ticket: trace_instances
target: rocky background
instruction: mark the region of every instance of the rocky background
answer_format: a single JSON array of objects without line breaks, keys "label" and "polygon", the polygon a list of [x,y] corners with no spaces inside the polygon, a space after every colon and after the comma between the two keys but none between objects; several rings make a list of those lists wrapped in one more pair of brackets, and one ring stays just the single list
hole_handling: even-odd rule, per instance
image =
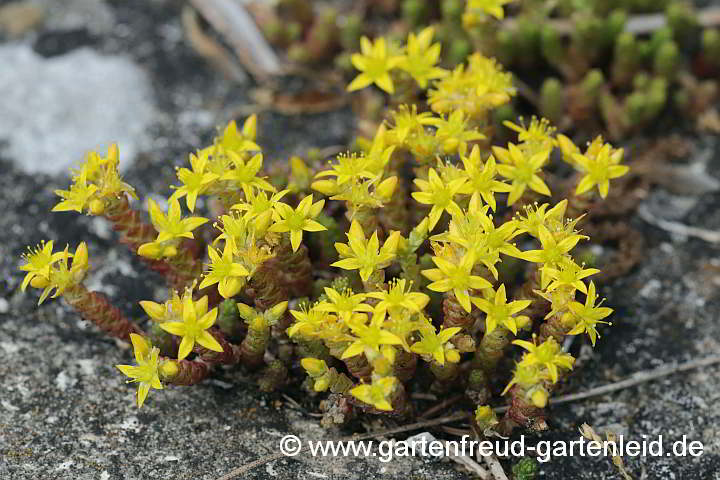
[{"label": "rocky background", "polygon": [[[210,141],[217,126],[246,113],[254,84],[249,77],[228,81],[188,46],[180,19],[180,2],[167,0],[32,0],[18,4],[0,0],[0,317],[0,479],[173,479],[214,480],[236,467],[276,452],[279,439],[288,432],[308,440],[328,436],[312,417],[279,394],[263,394],[239,372],[221,371],[200,386],[155,392],[141,411],[134,406],[134,390],[112,366],[130,361],[131,349],[101,335],[56,300],[36,308],[37,295],[20,293],[18,265],[25,246],[48,238],[60,245],[88,240],[93,268],[88,284],[106,293],[132,316],[141,315],[137,300],[163,297],[162,283],[113,240],[113,234],[103,220],[48,212],[55,202],[54,189],[67,187],[67,168],[82,159],[84,152],[118,141],[127,179],[143,198],[153,194],[168,195],[176,165],[184,165],[189,151]],[[578,368],[561,393],[578,392],[627,377],[637,371],[720,353],[720,246],[702,240],[669,234],[638,219],[632,220],[648,242],[645,261],[628,276],[603,289],[616,313],[595,350],[584,349]],[[668,377],[604,397],[551,407],[551,431],[530,440],[575,440],[584,421],[600,432],[609,430],[635,440],[662,434],[668,444],[684,435],[705,445],[702,457],[625,458],[633,478],[720,480],[720,366]],[[432,479],[469,478],[469,474],[447,460],[397,459],[385,464],[374,458],[315,459],[303,455],[266,464],[250,472],[245,478]],[[348,143],[354,123],[348,109],[321,114],[285,116],[267,109],[260,113],[259,142],[271,160],[309,149]],[[657,217],[720,232],[720,192],[681,197],[658,187],[643,205]],[[541,464],[541,477],[555,480],[620,478],[608,459],[572,457]],[[687,133],[694,144],[688,163],[700,163],[711,177],[720,177],[720,139]],[[304,392],[286,392],[299,400]]]}]

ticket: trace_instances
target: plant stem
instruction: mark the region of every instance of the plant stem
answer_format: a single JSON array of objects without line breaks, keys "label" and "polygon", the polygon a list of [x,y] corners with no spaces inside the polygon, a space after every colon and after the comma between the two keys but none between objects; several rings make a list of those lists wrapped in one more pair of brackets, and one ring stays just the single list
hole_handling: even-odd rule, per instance
[{"label": "plant stem", "polygon": [[144,332],[133,322],[125,317],[125,315],[116,307],[112,305],[107,297],[101,293],[88,291],[84,285],[80,284],[67,288],[63,293],[63,297],[69,305],[75,309],[83,318],[92,322],[102,330],[114,337],[128,341],[130,338],[130,333],[136,333],[144,336]]}]

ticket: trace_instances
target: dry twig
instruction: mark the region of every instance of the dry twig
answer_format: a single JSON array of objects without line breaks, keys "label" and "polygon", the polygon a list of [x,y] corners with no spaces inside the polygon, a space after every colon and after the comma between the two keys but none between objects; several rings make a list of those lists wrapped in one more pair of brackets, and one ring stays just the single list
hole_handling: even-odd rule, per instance
[{"label": "dry twig", "polygon": [[691,237],[698,238],[710,243],[720,243],[720,232],[700,228],[686,225],[681,223],[660,219],[655,216],[642,204],[638,209],[638,213],[641,218],[648,223],[668,232]]},{"label": "dry twig", "polygon": [[254,21],[241,2],[234,0],[190,0],[190,2],[215,29],[219,33],[225,38],[247,70],[257,77],[264,78],[282,73],[281,62],[260,31]]}]

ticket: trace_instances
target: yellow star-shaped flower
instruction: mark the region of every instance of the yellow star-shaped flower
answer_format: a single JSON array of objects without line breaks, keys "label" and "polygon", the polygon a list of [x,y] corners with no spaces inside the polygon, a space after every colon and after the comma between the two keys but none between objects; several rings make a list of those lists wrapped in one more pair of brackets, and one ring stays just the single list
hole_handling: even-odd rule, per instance
[{"label": "yellow star-shaped flower", "polygon": [[389,72],[398,66],[402,57],[389,55],[385,39],[380,37],[373,44],[367,37],[363,36],[360,41],[361,53],[356,53],[351,56],[351,62],[356,69],[362,72],[348,85],[347,89],[349,92],[365,88],[373,83],[386,92],[392,94],[394,93],[394,85]]}]

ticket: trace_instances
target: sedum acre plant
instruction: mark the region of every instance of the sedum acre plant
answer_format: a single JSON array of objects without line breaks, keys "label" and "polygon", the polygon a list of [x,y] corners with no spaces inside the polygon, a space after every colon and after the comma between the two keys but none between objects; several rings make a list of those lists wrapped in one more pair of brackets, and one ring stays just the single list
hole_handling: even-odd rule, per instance
[{"label": "sedum acre plant", "polygon": [[[189,156],[189,166],[177,169],[178,184],[165,203],[148,200],[149,221],[130,203],[138,196],[118,174],[118,148],[113,145],[105,156],[93,152],[74,173],[70,189],[58,191],[57,209],[105,217],[128,247],[167,279],[169,294],[166,302],[140,301],[148,319],[131,320],[100,293],[89,291],[83,282],[90,268],[87,244],[58,251],[50,240],[24,255],[22,288],[42,289],[39,303],[60,296],[80,314],[108,333],[133,345],[135,365],[117,365],[119,372],[138,384],[137,405],[143,405],[151,389],[202,382],[217,365],[234,365],[256,374],[261,389],[291,388],[326,395],[324,424],[343,423],[360,414],[388,414],[410,420],[415,412],[410,393],[427,387],[441,395],[462,391],[475,409],[474,426],[507,434],[515,427],[545,429],[544,410],[554,389],[572,369],[574,358],[563,346],[570,337],[587,334],[593,346],[611,310],[599,302],[592,276],[600,270],[584,265],[573,252],[580,243],[591,241],[582,229],[592,221],[593,206],[606,198],[613,180],[627,173],[622,151],[597,138],[583,149],[542,119],[505,124],[518,138],[507,145],[493,145],[492,112],[515,95],[511,77],[493,60],[476,53],[449,72],[438,65],[440,45],[434,42],[432,28],[410,35],[406,46],[364,38],[353,62],[359,73],[347,90],[376,87],[390,94],[388,114],[371,139],[359,139],[356,148],[325,163],[293,157],[289,162],[266,163],[256,139],[256,116],[249,117],[241,127],[232,121],[212,143]],[[488,15],[501,16],[503,2],[476,2]],[[491,408],[504,398],[510,408],[498,419]],[[557,164],[564,162],[575,174],[561,175]]]}]

